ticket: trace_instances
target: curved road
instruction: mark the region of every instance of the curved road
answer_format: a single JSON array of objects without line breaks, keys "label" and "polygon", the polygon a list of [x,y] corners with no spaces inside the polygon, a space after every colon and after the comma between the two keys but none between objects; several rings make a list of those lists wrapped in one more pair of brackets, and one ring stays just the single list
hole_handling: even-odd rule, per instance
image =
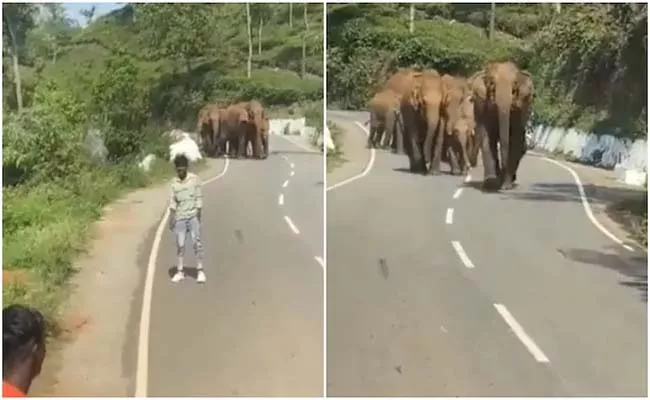
[{"label": "curved road", "polygon": [[[366,175],[337,187],[328,179],[327,206],[327,396],[647,396],[647,296],[636,289],[647,276],[645,253],[626,250],[596,229],[583,210],[573,178],[566,170],[530,154],[523,159],[515,191],[487,195],[474,188],[482,175],[481,165],[472,171],[470,183],[457,176],[423,176],[406,173],[407,158],[382,151],[359,150],[365,143],[365,135],[358,122],[368,121],[367,113],[328,112],[328,118],[344,127],[356,149],[344,149],[364,155],[364,163],[373,162]],[[359,166],[352,173],[362,173]]]},{"label": "curved road", "polygon": [[[176,285],[169,280],[176,261],[174,241],[169,231],[165,229],[157,259],[151,306],[147,391],[148,396],[189,397],[193,396],[316,397],[323,394],[323,211],[323,158],[320,152],[309,152],[283,138],[272,135],[270,145],[272,153],[267,160],[230,160],[224,177],[211,182],[205,180],[202,236],[205,250],[205,268],[208,279],[206,284],[200,285],[190,277]],[[190,241],[187,251],[188,275],[195,261]]]}]

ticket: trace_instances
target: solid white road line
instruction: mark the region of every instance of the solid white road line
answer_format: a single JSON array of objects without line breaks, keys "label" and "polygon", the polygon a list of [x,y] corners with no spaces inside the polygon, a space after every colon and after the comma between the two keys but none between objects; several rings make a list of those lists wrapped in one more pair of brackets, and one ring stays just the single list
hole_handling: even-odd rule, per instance
[{"label": "solid white road line", "polygon": [[285,188],[288,186],[289,182],[289,180],[287,180],[283,183],[282,187]]},{"label": "solid white road line", "polygon": [[455,192],[453,196],[453,199],[455,199],[459,198],[462,193],[463,189],[464,188],[458,188]]},{"label": "solid white road line", "polygon": [[[376,155],[376,150],[373,148],[371,148],[370,151],[371,152],[369,161],[367,165],[363,171],[359,174],[328,187],[326,190],[327,191],[337,188],[352,182],[365,176],[369,173],[373,166],[375,161]],[[355,124],[364,132],[366,136],[369,136],[369,132],[367,128],[360,123],[355,121]]]},{"label": "solid white road line", "polygon": [[495,308],[519,339],[533,356],[537,362],[544,363],[549,363],[550,361],[542,351],[531,338],[508,310],[505,305],[499,304],[494,304]]},{"label": "solid white road line", "polygon": [[319,150],[314,148],[310,148],[300,143],[295,141],[294,139],[289,136],[275,134],[274,136],[280,137],[294,145],[301,148],[302,149],[312,153],[320,153],[320,151]]},{"label": "solid white road line", "polygon": [[295,234],[300,234],[300,232],[297,227],[296,227],[292,221],[288,216],[284,216],[285,221],[286,221],[290,228],[294,233]]},{"label": "solid white road line", "polygon": [[282,194],[280,194],[278,200],[279,205],[283,205],[284,203],[284,195]]},{"label": "solid white road line", "polygon": [[624,243],[624,242],[609,231],[596,219],[591,208],[586,196],[583,185],[576,171],[567,165],[542,155],[542,154],[535,152],[530,152],[543,160],[558,166],[569,172],[572,176],[577,187],[583,208],[588,218],[592,223],[598,229],[606,236],[616,243],[620,245],[628,251],[634,251],[633,247]]},{"label": "solid white road line", "polygon": [[460,243],[460,242],[456,241],[452,241],[452,245],[453,247],[456,251],[459,257],[467,269],[468,268],[474,268],[474,265],[471,260],[466,253]]},{"label": "solid white road line", "polygon": [[[166,210],[157,228],[149,257],[144,285],[142,306],[140,320],[138,342],[138,354],[136,368],[135,397],[147,397],[149,348],[150,324],[153,285],[156,268],[157,258],[162,237],[167,224],[167,220],[169,216],[169,209]],[[230,164],[230,160],[226,158],[223,170],[216,176],[204,181],[203,185],[223,177],[226,173]]]},{"label": "solid white road line", "polygon": [[454,209],[452,208],[448,208],[446,212],[446,216],[445,220],[446,224],[452,224],[453,222],[453,215]]},{"label": "solid white road line", "polygon": [[324,261],[321,257],[316,256],[314,257],[316,261],[320,264],[323,269],[325,268]]},{"label": "solid white road line", "polygon": [[295,172],[293,169],[290,173],[290,175],[292,178],[295,174]]}]

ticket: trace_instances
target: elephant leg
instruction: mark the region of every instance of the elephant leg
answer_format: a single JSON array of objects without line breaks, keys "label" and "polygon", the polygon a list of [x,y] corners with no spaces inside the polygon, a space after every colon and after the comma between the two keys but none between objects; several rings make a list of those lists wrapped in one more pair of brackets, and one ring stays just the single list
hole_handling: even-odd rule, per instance
[{"label": "elephant leg", "polygon": [[476,125],[477,145],[481,149],[484,171],[484,183],[483,185],[485,190],[497,190],[499,185],[498,174],[497,170],[498,166],[495,158],[496,154],[496,150],[492,144],[493,141],[487,128],[484,124],[480,123]]},{"label": "elephant leg", "polygon": [[462,175],[462,168],[460,164],[460,157],[459,144],[455,138],[450,136],[445,136],[445,141],[444,146],[446,149],[451,172],[452,175]]},{"label": "elephant leg", "polygon": [[238,136],[238,152],[237,157],[240,158],[244,158],[246,154],[247,150],[246,136],[245,132],[241,132]]},{"label": "elephant leg", "polygon": [[267,135],[262,138],[263,150],[263,157],[264,159],[268,158],[269,154],[269,136]]},{"label": "elephant leg", "polygon": [[433,107],[427,110],[427,124],[424,146],[425,171],[435,175],[439,175],[443,145],[443,130],[440,123],[440,118],[439,107]]},{"label": "elephant leg", "polygon": [[516,113],[511,124],[511,130],[509,162],[509,168],[512,178],[513,185],[516,180],[518,168],[523,157],[527,151],[527,147],[525,135],[525,122],[521,120],[519,113]]},{"label": "elephant leg", "polygon": [[383,139],[381,143],[381,147],[386,149],[390,147],[393,140],[394,132],[396,123],[394,113],[390,112],[386,117],[384,134]]},{"label": "elephant leg", "polygon": [[395,111],[396,117],[396,126],[394,132],[393,148],[396,154],[405,154],[404,141],[404,136],[405,132],[404,123],[402,116],[399,110]]}]

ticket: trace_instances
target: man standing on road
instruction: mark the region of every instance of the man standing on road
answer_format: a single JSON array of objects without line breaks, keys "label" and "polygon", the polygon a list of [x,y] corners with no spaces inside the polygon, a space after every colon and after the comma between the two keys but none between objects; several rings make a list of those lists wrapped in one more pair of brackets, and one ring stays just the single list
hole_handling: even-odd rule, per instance
[{"label": "man standing on road", "polygon": [[171,281],[178,282],[185,278],[183,260],[187,233],[189,233],[193,242],[197,265],[197,282],[202,283],[206,282],[206,276],[203,270],[203,251],[200,234],[200,226],[202,206],[202,184],[200,178],[195,174],[188,172],[189,160],[185,155],[180,154],[173,158],[177,175],[171,182],[170,215],[170,228],[174,233],[176,241],[178,262],[177,271]]}]

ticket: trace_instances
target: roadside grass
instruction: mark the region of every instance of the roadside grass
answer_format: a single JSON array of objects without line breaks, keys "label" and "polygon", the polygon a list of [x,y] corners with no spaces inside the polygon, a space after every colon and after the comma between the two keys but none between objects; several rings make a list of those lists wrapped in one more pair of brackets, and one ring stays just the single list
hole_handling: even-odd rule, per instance
[{"label": "roadside grass", "polygon": [[86,251],[89,243],[92,224],[101,217],[103,207],[130,190],[142,188],[170,177],[173,172],[171,164],[166,160],[157,158],[147,174],[135,164],[125,164],[106,167],[97,167],[81,173],[73,179],[59,182],[52,182],[3,188],[3,305],[18,303],[34,307],[42,312],[46,318],[50,335],[60,334],[58,309],[67,297],[70,277],[74,274],[74,260]]},{"label": "roadside grass", "polygon": [[334,150],[327,150],[327,157],[326,161],[327,165],[327,173],[330,173],[342,165],[347,161],[343,156],[343,153],[341,149],[341,136],[343,132],[341,128],[337,125],[330,121],[326,121],[331,134],[334,146]]}]

